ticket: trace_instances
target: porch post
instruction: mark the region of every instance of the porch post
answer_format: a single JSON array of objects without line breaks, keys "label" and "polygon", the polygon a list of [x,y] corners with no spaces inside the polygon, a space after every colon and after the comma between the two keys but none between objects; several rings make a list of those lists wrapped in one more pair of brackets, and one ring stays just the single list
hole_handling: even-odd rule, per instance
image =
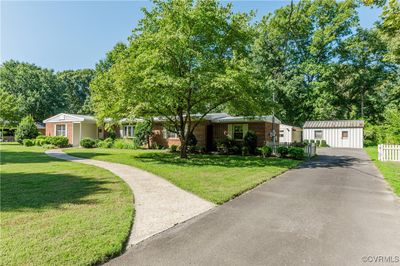
[{"label": "porch post", "polygon": [[80,146],[80,141],[82,138],[82,125],[81,127],[82,123],[81,121],[79,124],[80,125],[80,129],[79,140],[78,139],[79,143],[79,148]]}]

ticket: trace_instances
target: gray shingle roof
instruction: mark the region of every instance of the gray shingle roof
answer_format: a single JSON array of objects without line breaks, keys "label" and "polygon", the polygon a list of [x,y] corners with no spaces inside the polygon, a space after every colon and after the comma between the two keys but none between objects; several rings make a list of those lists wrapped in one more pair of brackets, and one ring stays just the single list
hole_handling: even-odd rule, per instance
[{"label": "gray shingle roof", "polygon": [[363,128],[364,126],[364,121],[362,120],[334,120],[330,121],[306,121],[303,127],[304,128]]}]

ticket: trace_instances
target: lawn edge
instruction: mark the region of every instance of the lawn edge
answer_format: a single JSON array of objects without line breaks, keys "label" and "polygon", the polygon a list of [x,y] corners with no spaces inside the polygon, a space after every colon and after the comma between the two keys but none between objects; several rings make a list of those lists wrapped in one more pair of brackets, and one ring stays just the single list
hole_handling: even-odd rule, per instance
[{"label": "lawn edge", "polygon": [[387,188],[387,190],[391,192],[395,199],[395,200],[400,201],[400,192],[398,195],[392,186],[390,182],[383,174],[376,163],[375,162],[371,156],[367,151],[366,148],[368,147],[364,147],[362,150],[366,153],[369,159],[369,160],[378,172],[380,176],[384,181],[385,185]]}]

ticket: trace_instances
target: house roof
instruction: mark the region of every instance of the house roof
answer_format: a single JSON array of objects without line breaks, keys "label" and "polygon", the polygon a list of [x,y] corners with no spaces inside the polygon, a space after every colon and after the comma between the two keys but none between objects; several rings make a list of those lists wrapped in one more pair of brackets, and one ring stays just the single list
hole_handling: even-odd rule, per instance
[{"label": "house roof", "polygon": [[334,120],[330,121],[306,121],[303,127],[304,128],[363,128],[364,126],[364,121],[362,120]]},{"label": "house roof", "polygon": [[[218,118],[213,119],[210,121],[217,123],[225,123],[244,122],[272,122],[273,116],[271,115],[267,115],[269,116],[229,116]],[[274,122],[277,124],[281,124],[281,121],[277,118],[275,116]]]},{"label": "house roof", "polygon": [[56,122],[96,122],[96,120],[94,116],[87,115],[69,114],[64,113],[60,113],[47,119],[43,121],[43,123]]},{"label": "house roof", "polygon": [[[264,116],[231,116],[226,113],[209,113],[202,119],[217,123],[223,123],[258,122],[272,122],[272,115]],[[94,116],[73,114],[72,114],[60,113],[43,121],[43,123],[56,122],[91,122],[95,124],[96,120]],[[119,121],[120,123],[139,122],[144,120],[140,118],[131,119],[124,118]],[[154,121],[159,122],[165,121],[165,119],[161,117],[154,117]],[[192,117],[195,118],[199,118],[203,116],[200,114],[193,114]],[[275,117],[275,124],[281,124],[281,121]],[[105,119],[105,123],[111,121],[111,119]]]},{"label": "house roof", "polygon": [[35,124],[38,130],[39,129],[45,129],[45,124],[44,124],[40,122],[35,122]]}]

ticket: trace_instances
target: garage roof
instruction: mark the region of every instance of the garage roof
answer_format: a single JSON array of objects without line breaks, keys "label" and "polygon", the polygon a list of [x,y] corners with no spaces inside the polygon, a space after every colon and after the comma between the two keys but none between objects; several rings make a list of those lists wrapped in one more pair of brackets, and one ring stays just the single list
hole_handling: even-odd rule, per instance
[{"label": "garage roof", "polygon": [[304,128],[363,128],[364,126],[364,121],[362,120],[333,120],[329,121],[306,121],[303,127]]}]

